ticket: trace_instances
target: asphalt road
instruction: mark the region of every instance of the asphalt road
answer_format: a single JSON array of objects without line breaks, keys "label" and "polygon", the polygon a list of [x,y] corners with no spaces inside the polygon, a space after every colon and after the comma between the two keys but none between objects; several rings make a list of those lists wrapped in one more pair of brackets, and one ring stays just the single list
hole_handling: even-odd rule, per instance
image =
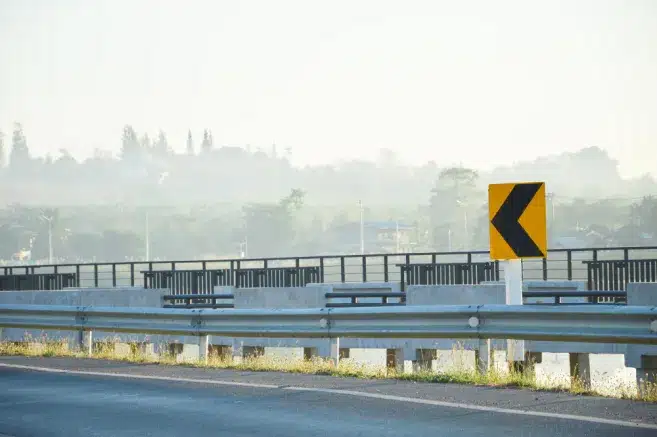
[{"label": "asphalt road", "polygon": [[24,437],[183,436],[340,436],[383,437],[500,436],[546,437],[563,436],[657,436],[657,405],[644,403],[520,390],[508,390],[441,384],[422,384],[394,381],[382,381],[290,374],[242,372],[132,364],[91,360],[7,358],[0,357],[0,436]]}]

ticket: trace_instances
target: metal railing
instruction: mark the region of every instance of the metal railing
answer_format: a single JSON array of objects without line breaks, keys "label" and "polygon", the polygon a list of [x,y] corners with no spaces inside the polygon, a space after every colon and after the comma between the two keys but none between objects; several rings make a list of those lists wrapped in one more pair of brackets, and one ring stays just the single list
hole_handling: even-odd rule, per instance
[{"label": "metal railing", "polygon": [[384,308],[260,309],[245,310],[227,309],[216,310],[56,306],[32,305],[0,305],[0,326],[9,328],[102,331],[148,334],[190,335],[203,337],[207,347],[207,336],[287,338],[389,338],[508,339],[571,342],[615,343],[657,345],[657,307],[619,306],[558,307],[494,305],[464,306],[415,306]]},{"label": "metal railing", "polygon": [[75,274],[69,273],[43,273],[39,274],[22,274],[0,275],[0,291],[11,291],[15,290],[19,291],[28,290],[38,291],[43,290],[60,290],[64,288],[76,286],[77,282]]},{"label": "metal railing", "polygon": [[[548,291],[523,291],[523,299],[542,298],[552,299],[552,302],[526,302],[525,305],[598,305],[603,304],[626,305],[627,293],[623,291],[581,291],[552,290]],[[348,292],[340,291],[338,292],[329,292],[325,294],[327,301],[325,308],[379,307],[392,306],[406,306],[406,292],[366,291],[360,291]],[[234,308],[233,300],[234,294],[188,294],[184,295],[165,295],[163,308]],[[573,298],[585,298],[586,302],[564,302],[564,300]],[[337,298],[340,302],[331,301]],[[600,299],[608,299],[611,301],[604,301]]]},{"label": "metal railing", "polygon": [[[318,267],[319,278],[313,282],[402,282],[401,269],[398,265],[436,264],[466,264],[485,263],[490,262],[488,251],[472,251],[468,252],[442,252],[387,254],[343,255],[242,259],[151,261],[153,262],[126,262],[14,266],[0,267],[0,275],[51,273],[75,273],[76,286],[91,287],[144,286],[142,271],[193,271],[259,269],[267,270],[278,268],[296,269],[302,267]],[[589,281],[588,269],[584,261],[620,261],[657,259],[657,246],[636,247],[559,249],[549,250],[547,259],[527,260],[523,261],[523,277],[528,280],[574,280]],[[604,284],[593,279],[593,289],[607,289]],[[498,277],[503,280],[503,270]]]}]

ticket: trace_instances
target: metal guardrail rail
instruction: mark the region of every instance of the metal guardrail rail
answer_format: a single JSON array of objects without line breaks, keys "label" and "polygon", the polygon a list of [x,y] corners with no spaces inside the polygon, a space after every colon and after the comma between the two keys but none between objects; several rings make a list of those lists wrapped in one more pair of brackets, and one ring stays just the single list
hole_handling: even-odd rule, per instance
[{"label": "metal guardrail rail", "polygon": [[294,337],[307,338],[449,338],[541,340],[545,341],[644,344],[657,345],[657,307],[617,306],[581,306],[571,307],[490,305],[470,306],[413,306],[386,308],[263,309],[253,310],[221,309],[217,310],[56,306],[30,305],[0,305],[0,327],[91,331],[96,330],[114,332],[203,336],[207,345],[207,336],[286,338]]},{"label": "metal guardrail rail", "polygon": [[[557,289],[546,291],[523,291],[523,298],[547,298],[554,299],[553,303],[539,303],[529,302],[524,305],[599,305],[603,303],[599,302],[599,298],[611,298],[614,302],[604,302],[606,304],[626,305],[627,293],[623,291],[574,291]],[[324,294],[328,301],[325,308],[373,307],[400,306],[406,305],[406,292],[386,292],[356,291],[352,292],[338,291]],[[233,302],[224,302],[234,299],[234,294],[189,294],[185,295],[165,295],[163,308],[234,308]],[[586,298],[588,302],[574,303],[561,301],[565,298]],[[349,302],[331,302],[330,299],[349,299]],[[363,302],[359,299],[381,299],[376,302]],[[399,299],[393,303],[388,299]],[[223,303],[216,303],[220,299]]]}]

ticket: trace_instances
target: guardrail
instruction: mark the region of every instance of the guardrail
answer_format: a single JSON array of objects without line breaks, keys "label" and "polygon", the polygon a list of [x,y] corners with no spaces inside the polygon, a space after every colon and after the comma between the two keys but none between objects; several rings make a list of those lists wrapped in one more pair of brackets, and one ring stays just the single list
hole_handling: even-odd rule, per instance
[{"label": "guardrail", "polygon": [[[535,302],[528,302],[524,305],[596,305],[603,304],[626,305],[627,293],[623,291],[582,291],[558,290],[544,291],[523,291],[523,298],[548,298],[553,299],[553,303]],[[384,292],[358,291],[350,292],[340,291],[338,292],[329,292],[324,295],[327,299],[326,308],[374,307],[401,306],[406,305],[406,292]],[[234,308],[233,302],[217,304],[217,300],[234,300],[234,294],[189,294],[187,295],[165,295],[163,308]],[[586,298],[587,302],[574,303],[570,302],[563,302],[563,298]],[[329,299],[349,299],[349,302],[333,302]],[[613,300],[612,302],[600,301],[601,297]],[[373,303],[371,299],[381,299]],[[365,303],[361,299],[370,299]],[[391,302],[390,298],[398,301]]]},{"label": "guardrail", "polygon": [[233,294],[189,294],[185,295],[167,295],[163,296],[164,303],[163,308],[234,308],[234,304],[232,302],[224,303],[217,303],[217,300],[227,301],[231,301],[235,298]]},{"label": "guardrail", "polygon": [[[432,252],[391,254],[337,255],[242,259],[192,260],[182,260],[139,262],[75,263],[52,265],[21,265],[0,267],[0,275],[47,273],[76,273],[77,282],[76,286],[89,287],[144,286],[141,271],[218,270],[263,269],[317,267],[320,273],[319,282],[402,282],[401,269],[395,265],[441,264],[458,263],[467,265],[490,261],[488,251],[470,251],[466,252]],[[523,262],[523,277],[528,280],[588,280],[588,270],[583,261],[620,261],[657,259],[657,246],[634,247],[557,249],[549,250],[547,259],[527,260]],[[607,289],[602,281],[593,277],[591,289]]]},{"label": "guardrail", "polygon": [[[499,339],[536,340],[564,342],[614,343],[656,345],[657,341],[657,307],[618,306],[560,307],[493,305],[467,306],[414,306],[386,308],[346,308],[251,310],[222,309],[216,310],[53,306],[31,305],[0,305],[0,327],[43,329],[123,332],[127,333],[199,336],[200,359],[207,359],[210,335],[231,337],[304,338],[324,338],[330,340],[330,358],[337,361],[339,357],[339,337],[406,339],[438,338],[459,339],[464,338],[484,340]],[[91,351],[92,341],[88,340],[87,346]]]}]

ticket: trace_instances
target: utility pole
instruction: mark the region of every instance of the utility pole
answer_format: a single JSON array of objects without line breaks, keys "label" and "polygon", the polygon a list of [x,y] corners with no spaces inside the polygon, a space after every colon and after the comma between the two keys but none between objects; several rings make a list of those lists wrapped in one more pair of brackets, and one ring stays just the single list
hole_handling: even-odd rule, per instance
[{"label": "utility pole", "polygon": [[399,226],[399,222],[397,219],[396,224],[396,253],[400,253],[400,239]]},{"label": "utility pole", "polygon": [[48,227],[49,247],[49,264],[53,264],[53,252],[52,231],[52,219],[51,217],[48,221]]},{"label": "utility pole", "polygon": [[149,213],[147,209],[146,211],[145,224],[145,233],[146,237],[145,240],[145,253],[146,261],[150,261],[150,240],[149,219]]},{"label": "utility pole", "polygon": [[53,216],[46,216],[45,214],[41,214],[41,219],[47,221],[48,223],[48,260],[49,264],[53,265],[53,253],[52,230],[52,226]]},{"label": "utility pole", "polygon": [[365,249],[364,236],[364,210],[362,200],[359,200],[358,203],[359,203],[360,211],[360,248],[361,254],[364,254]]},{"label": "utility pole", "polygon": [[[146,235],[145,242],[146,261],[150,261],[150,234],[149,217],[148,206],[146,206],[145,231]],[[158,189],[169,175],[169,172],[165,171],[160,173],[158,177],[157,185]]]}]

